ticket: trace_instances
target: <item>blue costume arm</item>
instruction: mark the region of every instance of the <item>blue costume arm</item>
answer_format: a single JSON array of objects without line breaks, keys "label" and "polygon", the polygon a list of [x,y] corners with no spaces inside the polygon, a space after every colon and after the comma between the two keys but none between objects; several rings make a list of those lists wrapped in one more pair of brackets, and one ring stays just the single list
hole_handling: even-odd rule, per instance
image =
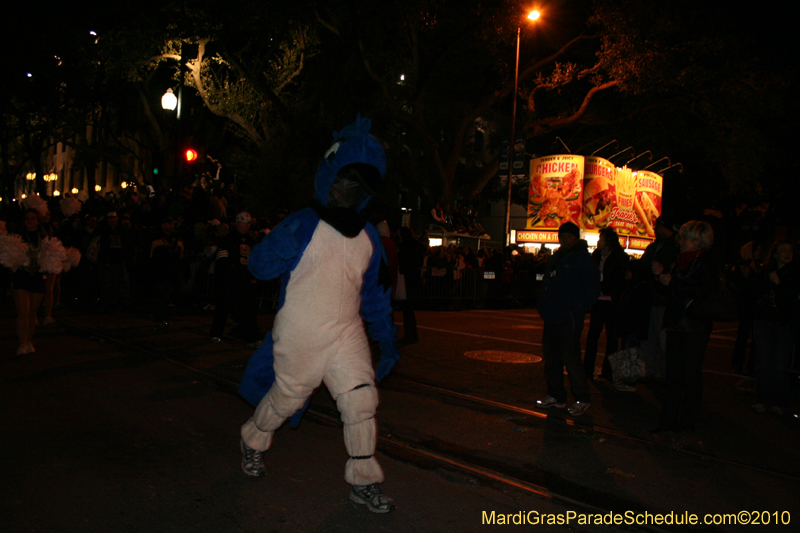
[{"label": "blue costume arm", "polygon": [[396,332],[393,322],[391,303],[391,278],[384,250],[379,236],[374,226],[368,223],[365,228],[372,242],[374,250],[368,269],[365,274],[361,294],[362,301],[361,312],[368,325],[368,330],[370,337],[379,342],[381,355],[376,371],[376,379],[380,381],[387,376],[399,359],[399,353],[395,336]]},{"label": "blue costume arm", "polygon": [[248,269],[258,279],[263,280],[274,279],[290,271],[296,266],[310,239],[319,221],[319,217],[309,209],[305,209],[291,215],[279,224],[256,245],[250,253],[248,264]]}]

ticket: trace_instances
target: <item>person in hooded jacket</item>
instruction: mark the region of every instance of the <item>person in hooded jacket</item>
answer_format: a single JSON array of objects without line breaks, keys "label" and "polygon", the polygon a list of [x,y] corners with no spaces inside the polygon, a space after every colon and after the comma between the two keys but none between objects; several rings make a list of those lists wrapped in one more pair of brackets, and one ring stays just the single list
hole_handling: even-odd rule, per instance
[{"label": "person in hooded jacket", "polygon": [[537,305],[538,311],[544,322],[542,342],[547,386],[547,397],[536,402],[538,408],[566,408],[567,392],[564,386],[563,370],[566,366],[575,402],[567,409],[572,416],[581,416],[590,406],[591,401],[585,368],[581,358],[581,337],[586,313],[596,301],[601,292],[600,271],[589,253],[586,241],[580,238],[580,230],[574,223],[568,222],[560,226],[558,234],[560,247],[547,263]]}]

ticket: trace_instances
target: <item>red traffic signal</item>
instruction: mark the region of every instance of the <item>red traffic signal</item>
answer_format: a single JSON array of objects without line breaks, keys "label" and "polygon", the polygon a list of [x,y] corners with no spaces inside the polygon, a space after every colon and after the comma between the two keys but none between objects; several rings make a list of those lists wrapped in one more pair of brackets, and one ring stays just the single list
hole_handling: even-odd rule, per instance
[{"label": "red traffic signal", "polygon": [[198,153],[193,149],[187,149],[185,152],[185,158],[187,162],[191,162],[195,161],[198,157]]}]

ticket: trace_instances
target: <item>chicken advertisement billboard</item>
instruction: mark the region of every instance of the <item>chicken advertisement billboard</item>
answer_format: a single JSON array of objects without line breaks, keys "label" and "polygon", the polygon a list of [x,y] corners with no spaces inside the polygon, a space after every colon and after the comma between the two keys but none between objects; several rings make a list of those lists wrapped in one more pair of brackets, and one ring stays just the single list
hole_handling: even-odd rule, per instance
[{"label": "chicken advertisement billboard", "polygon": [[597,232],[606,227],[613,227],[621,238],[634,239],[637,244],[644,246],[655,238],[655,222],[662,210],[662,175],[648,171],[633,171],[627,167],[617,168],[609,161],[599,157],[573,155],[569,154],[543,157],[531,160],[531,179],[528,194],[527,230],[556,232],[559,226],[568,221],[578,224],[585,232]]},{"label": "chicken advertisement billboard", "polygon": [[530,173],[531,178],[528,196],[527,229],[547,230],[554,231],[565,222],[580,223],[582,209],[584,164],[584,156],[568,154],[569,155],[554,155],[531,160]]}]

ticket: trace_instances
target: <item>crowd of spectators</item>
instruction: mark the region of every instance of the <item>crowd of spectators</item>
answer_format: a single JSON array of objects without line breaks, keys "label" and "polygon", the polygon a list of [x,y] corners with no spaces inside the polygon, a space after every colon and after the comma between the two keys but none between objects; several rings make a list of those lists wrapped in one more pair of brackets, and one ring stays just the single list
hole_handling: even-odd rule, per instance
[{"label": "crowd of spectators", "polygon": [[[796,332],[800,323],[800,269],[794,257],[797,243],[783,236],[754,240],[741,247],[738,260],[726,263],[710,225],[704,222],[688,228],[662,216],[656,225],[657,240],[639,257],[630,257],[619,247],[613,230],[604,235],[593,255],[602,275],[602,295],[592,307],[584,367],[588,379],[608,379],[619,391],[636,391],[635,381],[623,383],[613,375],[606,356],[635,346],[643,361],[647,377],[667,380],[668,393],[658,432],[693,432],[702,390],[700,370],[712,322],[693,318],[687,310],[721,279],[739,301],[737,341],[731,355],[732,372],[758,378],[756,411],[782,413],[789,405],[789,372],[796,348]],[[73,306],[110,313],[133,306],[149,312],[156,324],[167,325],[176,304],[216,313],[210,339],[220,342],[229,313],[238,325],[232,334],[255,346],[261,337],[254,319],[258,297],[272,305],[277,293],[277,282],[256,282],[246,270],[248,251],[289,213],[285,210],[256,218],[247,211],[233,185],[212,188],[186,187],[166,193],[149,187],[125,190],[119,197],[113,193],[90,195],[83,203],[69,196],[44,198],[49,209],[38,213],[38,234],[57,237],[65,247],[81,251],[80,265],[63,274],[47,275],[38,323],[51,324],[53,307]],[[481,307],[491,300],[502,306],[535,306],[537,294],[553,254],[547,246],[532,250],[521,247],[473,250],[469,245],[430,246],[427,234],[416,235],[408,227],[395,232],[382,231],[385,246],[395,261],[395,297],[408,325],[414,324],[413,308],[423,300],[439,308]],[[0,232],[22,234],[34,225],[32,211],[10,204],[0,215]],[[451,230],[482,232],[467,210],[457,226],[439,205],[432,216],[441,216]],[[596,374],[598,339],[605,328],[606,346],[602,369]],[[2,268],[3,293],[11,282],[11,272]],[[404,344],[418,342],[418,336],[410,326]],[[20,350],[33,351],[28,334]],[[687,248],[687,234],[697,243],[698,248]]]},{"label": "crowd of spectators", "polygon": [[[60,197],[43,197],[49,209],[40,215],[39,222],[46,234],[57,237],[66,248],[72,247],[80,251],[82,259],[77,267],[62,275],[48,277],[54,284],[43,300],[51,298],[50,307],[43,305],[41,313],[44,326],[52,322],[51,307],[71,306],[111,313],[124,308],[135,307],[151,313],[156,324],[168,325],[171,309],[178,305],[214,310],[219,302],[240,322],[242,318],[216,286],[224,285],[230,290],[229,276],[219,276],[221,251],[238,235],[247,234],[249,243],[255,243],[289,213],[285,210],[278,211],[271,217],[250,217],[234,185],[221,184],[210,190],[190,185],[167,193],[147,186],[125,189],[119,196],[112,192],[104,194],[92,193],[83,202],[68,194]],[[9,233],[19,233],[24,227],[23,210],[13,203],[6,206],[0,217]],[[252,294],[274,289],[270,283],[261,283]],[[10,279],[9,272],[2,268],[4,294]],[[247,331],[247,342],[255,342],[259,334]],[[237,215],[247,214],[247,224],[237,223]],[[221,336],[217,327],[213,336]]]}]

